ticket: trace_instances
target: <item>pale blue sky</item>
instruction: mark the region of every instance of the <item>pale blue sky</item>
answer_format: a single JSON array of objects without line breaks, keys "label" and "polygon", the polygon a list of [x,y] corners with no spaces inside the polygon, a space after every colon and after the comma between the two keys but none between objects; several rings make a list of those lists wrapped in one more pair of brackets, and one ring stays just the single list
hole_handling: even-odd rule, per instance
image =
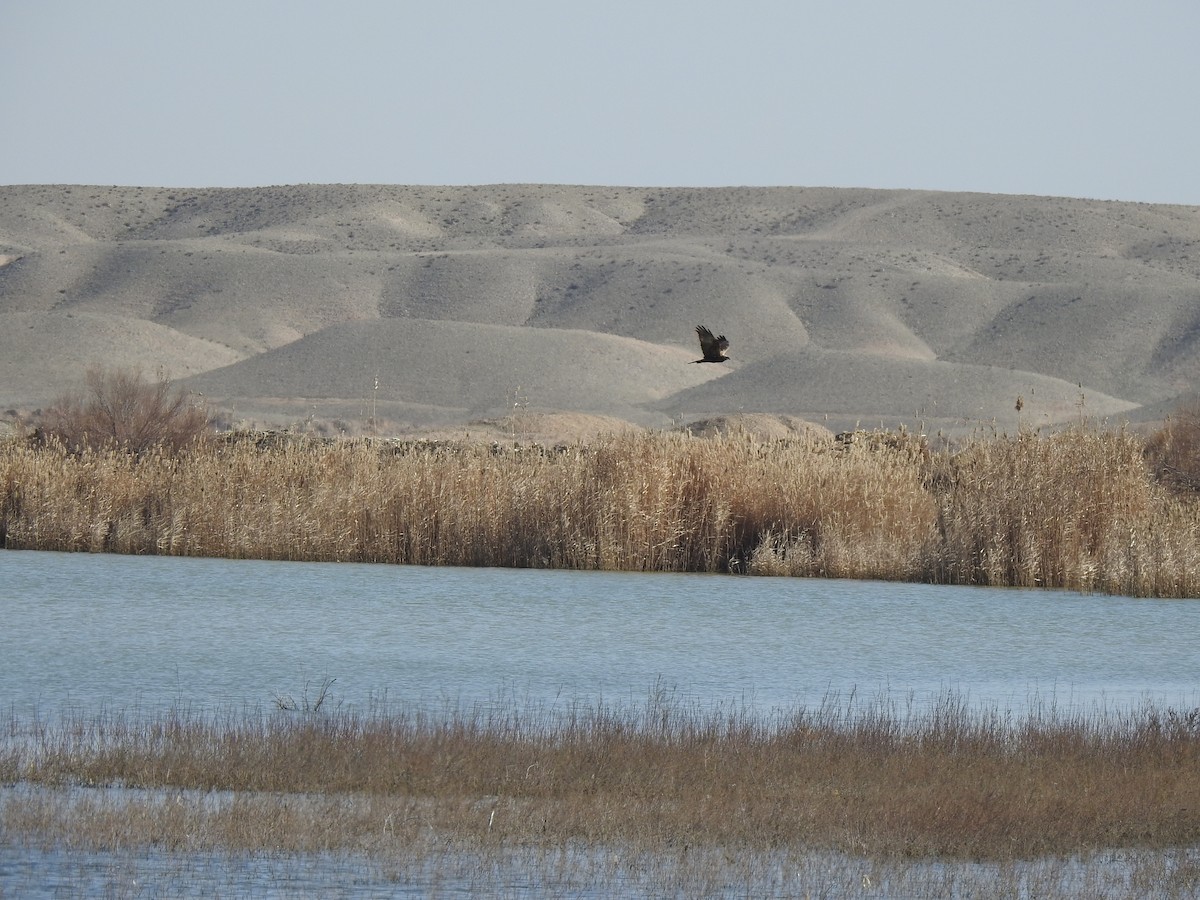
[{"label": "pale blue sky", "polygon": [[1064,0],[856,2],[852,0],[633,0],[434,0],[424,3],[375,0],[4,0],[0,28],[0,183],[89,183],[203,187],[310,182],[448,184],[519,182],[660,186],[773,185],[925,188],[1200,204],[1200,4],[1193,0]]}]

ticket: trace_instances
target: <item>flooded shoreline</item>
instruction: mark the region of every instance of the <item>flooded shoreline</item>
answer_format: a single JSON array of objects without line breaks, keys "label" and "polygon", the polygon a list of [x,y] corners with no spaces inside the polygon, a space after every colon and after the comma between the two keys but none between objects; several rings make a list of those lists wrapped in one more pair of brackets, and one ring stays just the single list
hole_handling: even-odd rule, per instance
[{"label": "flooded shoreline", "polygon": [[[33,896],[71,893],[140,896],[147,889],[187,897],[191,882],[233,896],[611,895],[612,886],[658,896],[930,895],[949,896],[1193,896],[1200,887],[1195,834],[1187,819],[1200,737],[1193,643],[1200,607],[1176,601],[868,582],[120,557],[4,552],[7,626],[0,635],[0,676],[11,692],[0,756],[0,891]],[[1033,835],[1024,850],[984,851],[1020,834]]]},{"label": "flooded shoreline", "polygon": [[[831,896],[854,898],[922,896],[1062,898],[1193,897],[1200,886],[1200,850],[1105,850],[1067,856],[996,862],[878,857],[859,852],[817,851],[801,847],[754,852],[724,847],[682,847],[652,854],[625,847],[577,845],[526,847],[502,844],[461,844],[430,833],[418,844],[359,852],[342,850],[311,852],[197,850],[156,847],[74,847],[66,840],[0,838],[0,892],[37,900],[64,896],[138,897],[147,895],[180,897],[423,897],[460,896],[534,898],[548,895],[598,899],[615,895],[674,897],[760,897]],[[29,788],[0,788],[0,817],[13,794]]]}]

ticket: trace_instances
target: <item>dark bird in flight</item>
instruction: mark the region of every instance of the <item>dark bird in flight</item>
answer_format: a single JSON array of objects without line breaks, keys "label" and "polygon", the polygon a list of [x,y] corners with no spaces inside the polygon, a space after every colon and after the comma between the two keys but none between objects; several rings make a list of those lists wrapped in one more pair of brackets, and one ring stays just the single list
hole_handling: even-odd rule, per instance
[{"label": "dark bird in flight", "polygon": [[724,352],[729,346],[729,342],[724,335],[715,336],[706,326],[696,326],[696,332],[699,337],[703,358],[692,362],[697,363],[722,363],[729,359]]}]

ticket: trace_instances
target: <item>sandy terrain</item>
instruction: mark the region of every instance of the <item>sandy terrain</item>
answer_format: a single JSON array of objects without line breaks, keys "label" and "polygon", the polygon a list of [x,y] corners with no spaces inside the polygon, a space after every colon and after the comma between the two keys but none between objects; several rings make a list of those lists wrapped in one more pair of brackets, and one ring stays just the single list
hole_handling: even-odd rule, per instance
[{"label": "sandy terrain", "polygon": [[[346,431],[515,430],[514,421],[576,430],[742,421],[771,434],[805,420],[833,430],[905,424],[931,431],[1016,426],[1019,420],[1035,425],[1059,424],[1084,414],[1113,421],[1157,418],[1193,391],[1200,368],[1200,208],[1037,197],[821,188],[662,189],[522,185],[465,187],[313,186],[195,190],[69,186],[0,186],[0,409],[34,410],[79,385],[88,365],[134,365],[166,372],[213,403],[228,422],[274,427],[302,424]],[[692,366],[700,351],[692,328],[701,322],[730,337],[730,363]]]}]

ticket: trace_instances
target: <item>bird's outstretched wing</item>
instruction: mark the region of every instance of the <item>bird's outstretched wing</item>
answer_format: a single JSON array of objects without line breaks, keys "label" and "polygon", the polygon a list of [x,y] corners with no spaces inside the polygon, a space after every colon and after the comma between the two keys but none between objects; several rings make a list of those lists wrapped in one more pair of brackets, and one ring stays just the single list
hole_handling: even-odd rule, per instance
[{"label": "bird's outstretched wing", "polygon": [[729,347],[729,342],[724,335],[714,336],[710,329],[705,326],[699,325],[695,329],[699,339],[704,361],[713,362],[721,362],[727,359],[723,352]]}]

